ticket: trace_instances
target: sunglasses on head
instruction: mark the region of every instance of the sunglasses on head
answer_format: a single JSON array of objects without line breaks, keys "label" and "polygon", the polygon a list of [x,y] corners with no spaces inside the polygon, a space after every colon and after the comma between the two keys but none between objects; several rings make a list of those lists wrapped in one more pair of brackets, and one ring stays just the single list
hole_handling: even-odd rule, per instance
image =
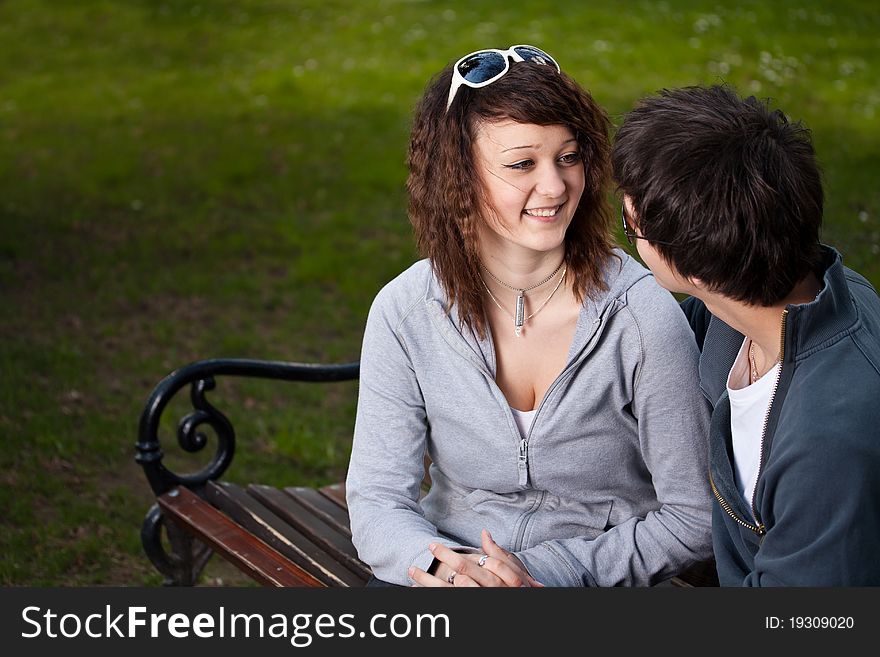
[{"label": "sunglasses on head", "polygon": [[458,60],[453,68],[453,74],[446,109],[448,110],[458,90],[463,84],[473,88],[480,88],[493,83],[505,75],[510,70],[510,59],[516,62],[532,61],[536,63],[555,67],[557,72],[561,72],[559,65],[549,54],[534,46],[521,44],[512,46],[506,50],[492,49],[479,50],[466,55]]}]

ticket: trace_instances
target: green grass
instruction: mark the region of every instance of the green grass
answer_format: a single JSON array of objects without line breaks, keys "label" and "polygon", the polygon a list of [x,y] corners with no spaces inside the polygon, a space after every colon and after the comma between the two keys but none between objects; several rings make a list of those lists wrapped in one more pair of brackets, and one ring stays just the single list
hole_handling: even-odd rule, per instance
[{"label": "green grass", "polygon": [[[377,289],[416,258],[405,213],[405,151],[411,110],[427,80],[448,61],[476,48],[526,42],[543,46],[618,119],[639,97],[658,88],[726,80],[744,91],[767,97],[812,128],[827,183],[825,240],[842,248],[847,262],[880,284],[880,187],[880,91],[876,85],[880,21],[873,2],[684,2],[552,3],[536,0],[500,3],[390,1],[42,1],[8,0],[0,4],[0,385],[0,585],[159,584],[142,553],[137,532],[152,495],[133,459],[137,417],[152,387],[166,372],[197,358],[229,356],[332,362],[355,360],[368,306]],[[236,423],[240,448],[230,479],[283,484],[336,480],[345,469],[356,395],[354,384],[320,387],[238,381],[222,384],[212,397]]]}]

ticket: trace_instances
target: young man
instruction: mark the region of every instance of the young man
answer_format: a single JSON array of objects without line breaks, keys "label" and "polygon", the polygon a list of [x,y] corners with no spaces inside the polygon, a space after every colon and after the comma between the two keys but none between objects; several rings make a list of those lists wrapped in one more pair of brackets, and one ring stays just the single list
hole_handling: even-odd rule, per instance
[{"label": "young man", "polygon": [[623,194],[623,219],[626,233],[662,287],[691,296],[683,304],[702,352],[700,364],[701,389],[714,407],[710,433],[710,479],[714,495],[713,540],[720,583],[729,586],[825,586],[880,585],[880,352],[880,301],[868,280],[843,266],[839,252],[818,242],[823,208],[821,180],[808,130],[754,98],[742,99],[726,86],[665,91],[640,103],[626,118],[617,135],[612,157],[615,177]]}]

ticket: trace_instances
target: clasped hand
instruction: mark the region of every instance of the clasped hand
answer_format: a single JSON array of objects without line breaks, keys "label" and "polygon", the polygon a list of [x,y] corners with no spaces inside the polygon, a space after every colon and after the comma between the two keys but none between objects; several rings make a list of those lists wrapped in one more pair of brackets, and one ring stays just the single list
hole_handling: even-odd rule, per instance
[{"label": "clasped hand", "polygon": [[483,530],[481,536],[483,555],[462,553],[457,552],[441,544],[432,543],[429,548],[438,564],[434,575],[415,567],[410,568],[409,575],[415,582],[414,586],[435,587],[539,587],[543,586],[532,577],[518,558],[495,543],[488,531]]}]

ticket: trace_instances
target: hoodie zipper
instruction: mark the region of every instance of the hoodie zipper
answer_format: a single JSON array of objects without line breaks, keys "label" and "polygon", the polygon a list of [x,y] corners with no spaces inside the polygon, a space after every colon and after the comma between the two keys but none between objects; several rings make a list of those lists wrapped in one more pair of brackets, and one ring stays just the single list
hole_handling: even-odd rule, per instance
[{"label": "hoodie zipper", "polygon": [[764,450],[766,435],[772,408],[778,389],[784,364],[784,358],[785,338],[788,310],[784,309],[782,315],[780,346],[779,368],[765,415],[760,442],[759,453],[759,468],[754,489],[752,493],[751,510],[756,524],[749,523],[739,518],[734,512],[731,506],[722,496],[716,487],[710,471],[710,483],[713,493],[721,508],[737,523],[761,536],[766,533],[766,528],[759,518],[756,506],[756,499],[757,484],[763,472],[764,464]]},{"label": "hoodie zipper", "polygon": [[[532,424],[528,432],[526,437],[520,436],[518,430],[515,435],[519,437],[518,458],[518,484],[523,487],[528,485],[529,471],[528,451],[529,441],[546,400],[561,381],[573,367],[579,363],[590,353],[586,352],[571,362],[557,377],[547,390],[544,395],[539,405]],[[588,345],[596,335],[602,323],[602,315],[593,321],[593,331],[587,338],[584,344]],[[508,413],[512,413],[508,406]]]},{"label": "hoodie zipper", "polygon": [[[573,367],[587,357],[590,352],[585,352],[569,364],[554,381],[545,393],[539,406],[533,422],[526,437],[520,437],[518,452],[518,484],[523,487],[528,486],[529,473],[528,450],[530,437],[533,432],[542,408],[546,400],[559,383]],[[516,532],[512,542],[511,549],[518,551],[522,549],[525,532],[529,525],[531,518],[542,505],[546,495],[546,491],[536,491],[539,493],[537,499],[531,508],[523,513],[518,520]],[[595,337],[602,323],[601,314],[593,323],[593,330],[585,342],[585,348]]]}]

